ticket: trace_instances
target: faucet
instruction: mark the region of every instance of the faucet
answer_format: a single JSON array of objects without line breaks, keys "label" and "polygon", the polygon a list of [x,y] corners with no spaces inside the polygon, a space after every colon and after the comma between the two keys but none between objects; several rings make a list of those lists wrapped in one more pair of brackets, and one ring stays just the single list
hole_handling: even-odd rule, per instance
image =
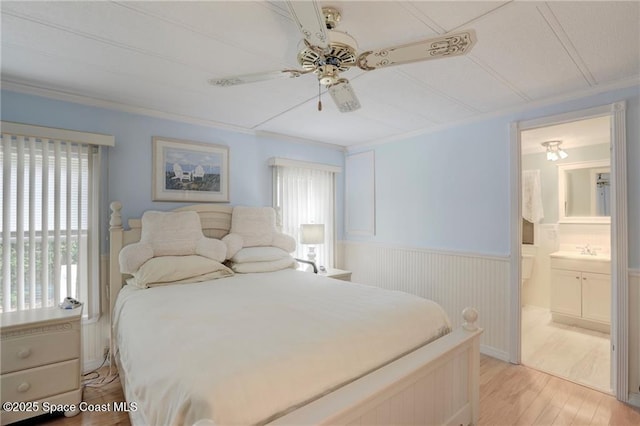
[{"label": "faucet", "polygon": [[590,244],[587,243],[585,246],[581,247],[581,254],[584,255],[588,255],[595,256],[596,254],[596,253],[595,249],[592,249],[590,245]]}]

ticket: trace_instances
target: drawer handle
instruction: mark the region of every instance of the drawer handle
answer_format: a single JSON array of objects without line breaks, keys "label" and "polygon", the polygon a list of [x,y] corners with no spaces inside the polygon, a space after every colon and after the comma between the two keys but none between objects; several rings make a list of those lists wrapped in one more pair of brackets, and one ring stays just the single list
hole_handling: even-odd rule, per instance
[{"label": "drawer handle", "polygon": [[30,388],[30,384],[27,382],[23,382],[17,387],[17,391],[20,393],[22,393],[27,392]]},{"label": "drawer handle", "polygon": [[24,359],[28,358],[31,354],[32,353],[30,348],[21,348],[17,353],[18,358],[23,359]]}]

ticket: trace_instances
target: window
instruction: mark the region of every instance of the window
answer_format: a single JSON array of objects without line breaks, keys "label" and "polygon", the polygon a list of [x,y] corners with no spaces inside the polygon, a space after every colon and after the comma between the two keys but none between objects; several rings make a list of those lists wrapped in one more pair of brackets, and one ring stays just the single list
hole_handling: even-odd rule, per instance
[{"label": "window", "polygon": [[332,268],[334,264],[335,225],[335,173],[342,171],[339,167],[275,158],[270,162],[274,167],[274,205],[280,212],[283,232],[294,237],[297,242],[297,250],[294,256],[306,260],[309,247],[300,243],[300,224],[324,224],[324,243],[315,246],[316,256],[316,264]]},{"label": "window", "polygon": [[[2,149],[0,153],[0,185],[3,189],[0,243],[2,277],[0,311],[5,312],[55,306],[68,296],[76,298],[84,303],[83,314],[85,318],[95,318],[99,312],[99,209],[101,146],[104,138],[113,145],[113,138],[97,135],[99,144],[92,144],[92,134],[2,122]],[[49,132],[53,137],[42,136]],[[56,136],[73,136],[68,139]]]}]

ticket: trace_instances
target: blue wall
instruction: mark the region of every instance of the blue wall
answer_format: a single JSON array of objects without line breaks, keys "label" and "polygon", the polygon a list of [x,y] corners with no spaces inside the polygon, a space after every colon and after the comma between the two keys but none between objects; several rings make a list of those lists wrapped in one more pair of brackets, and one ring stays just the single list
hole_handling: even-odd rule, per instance
[{"label": "blue wall", "polygon": [[[518,112],[372,147],[375,151],[376,195],[376,235],[366,241],[405,246],[505,256],[510,255],[510,149],[510,127],[511,123],[609,104],[623,100],[627,100],[627,161],[629,240],[630,251],[629,268],[640,268],[640,91],[637,86],[543,107],[525,109]],[[347,236],[351,240],[364,240],[359,237]]]},{"label": "blue wall", "polygon": [[[640,87],[618,90],[543,107],[526,109],[515,113],[375,146],[376,156],[376,235],[371,241],[398,245],[506,256],[509,252],[510,166],[510,123],[594,107],[622,100],[627,100],[627,146],[630,268],[640,268]],[[110,151],[108,200],[120,200],[124,203],[123,218],[139,216],[144,210],[177,207],[179,203],[151,202],[151,136],[159,136],[224,144],[230,147],[230,192],[232,205],[271,205],[271,171],[267,164],[268,158],[276,156],[343,166],[345,158],[340,150],[325,147],[272,139],[61,101],[35,96],[3,91],[1,102],[2,120],[110,134],[116,137],[116,147]],[[343,237],[343,214],[344,174],[338,174],[337,187],[338,237]]]},{"label": "blue wall", "polygon": [[[164,210],[179,207],[182,203],[156,202],[151,201],[152,151],[152,137],[157,136],[227,145],[230,149],[230,205],[270,206],[272,202],[272,171],[268,164],[268,159],[273,156],[340,166],[344,167],[344,155],[341,148],[279,140],[145,116],[13,92],[4,90],[1,94],[1,120],[114,135],[116,147],[108,149],[108,184],[105,188],[105,201],[120,200],[123,204],[123,219],[138,217],[146,210],[153,209]],[[337,175],[337,222],[342,229],[344,172]],[[109,207],[103,216],[105,231]]]}]

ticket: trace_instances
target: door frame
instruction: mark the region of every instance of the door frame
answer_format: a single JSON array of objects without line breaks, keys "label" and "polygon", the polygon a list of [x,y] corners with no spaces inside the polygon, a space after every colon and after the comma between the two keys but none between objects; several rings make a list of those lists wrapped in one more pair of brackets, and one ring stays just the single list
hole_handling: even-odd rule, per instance
[{"label": "door frame", "polygon": [[612,104],[529,120],[513,122],[510,127],[510,200],[510,322],[510,346],[509,351],[510,363],[521,364],[521,243],[522,239],[521,218],[522,212],[521,175],[522,171],[521,156],[521,131],[603,116],[611,116],[611,201],[611,280],[612,284],[611,311],[611,353],[612,389],[617,399],[624,402],[629,402],[628,366],[629,348],[629,308],[628,299],[629,293],[628,266],[627,195],[626,144],[626,101],[621,101]]}]

